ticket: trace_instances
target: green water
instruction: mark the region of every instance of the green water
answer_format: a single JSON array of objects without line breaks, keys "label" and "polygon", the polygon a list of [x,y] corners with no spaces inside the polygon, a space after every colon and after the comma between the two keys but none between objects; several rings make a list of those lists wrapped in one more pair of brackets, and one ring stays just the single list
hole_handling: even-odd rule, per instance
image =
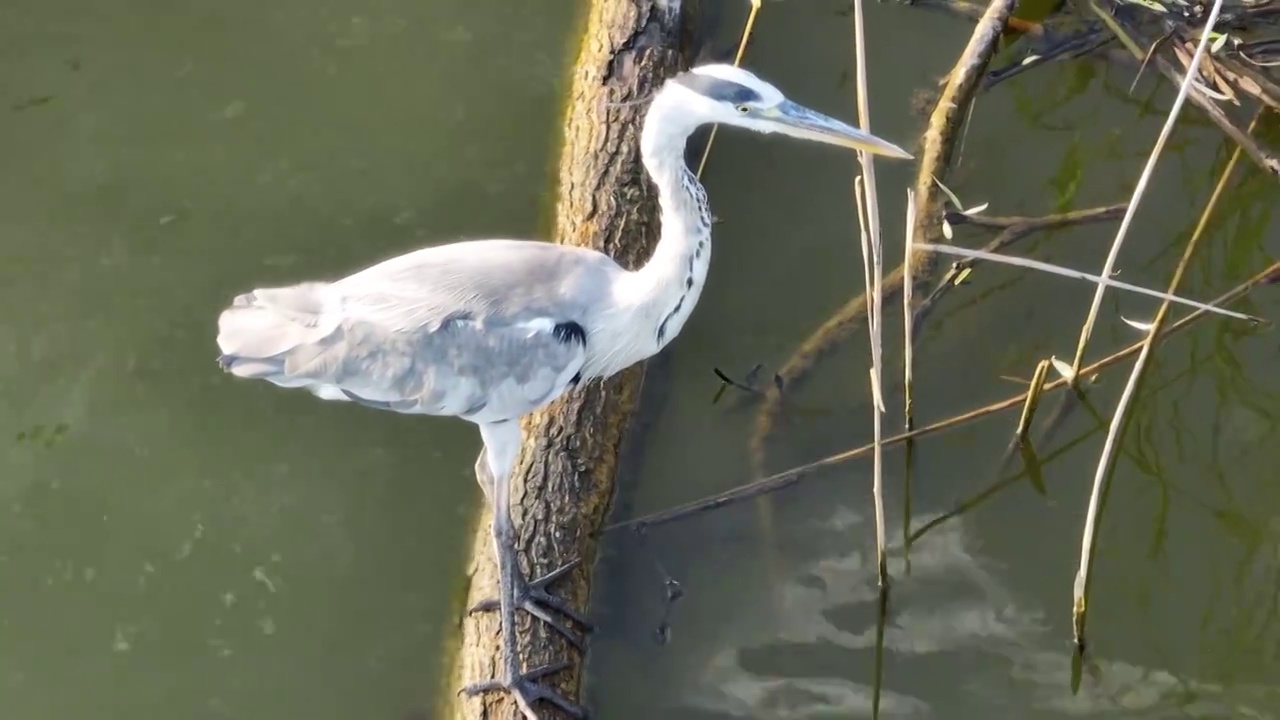
[{"label": "green water", "polygon": [[5,321],[0,328],[0,404],[5,442],[0,448],[0,711],[8,718],[394,718],[432,698],[442,666],[443,639],[453,623],[477,489],[469,471],[478,441],[464,422],[402,420],[224,376],[214,361],[217,312],[233,295],[259,285],[344,274],[379,258],[455,236],[536,235],[548,179],[573,8],[562,3],[301,1],[168,3],[140,0],[105,5],[16,0],[0,8],[0,240]]},{"label": "green water", "polygon": [[[1039,450],[1043,456],[1068,448],[1043,466],[1044,497],[1024,480],[914,543],[906,576],[901,553],[904,459],[901,447],[886,452],[887,512],[895,578],[889,613],[880,711],[883,718],[1272,717],[1280,716],[1280,602],[1280,486],[1274,482],[1280,383],[1275,335],[1229,321],[1209,320],[1160,349],[1149,374],[1103,517],[1089,620],[1092,665],[1077,696],[1071,694],[1071,595],[1087,501],[1106,426],[1079,410]],[[651,530],[643,550],[626,534],[610,541],[593,609],[605,625],[593,644],[590,699],[603,718],[871,718],[877,606],[869,459],[823,471],[773,498],[773,524],[767,534],[750,502]],[[702,303],[676,344],[638,478],[622,490],[617,518],[634,517],[734,487],[753,477],[746,446],[756,420],[753,403],[710,405],[717,386],[712,367],[742,375],[758,362],[775,369],[821,321],[864,286],[851,199],[856,160],[827,150],[721,131],[704,177],[717,216],[717,256]],[[1144,113],[1150,81],[1128,98],[1133,69],[1078,63],[1044,68],[998,87],[979,101],[949,185],[969,206],[990,202],[990,214],[1032,215],[1124,201],[1157,135],[1173,93],[1164,91]],[[985,264],[928,319],[915,353],[916,424],[930,423],[1012,395],[1042,357],[1071,358],[1093,289],[1084,283]],[[968,41],[970,24],[891,2],[867,7],[873,130],[897,142],[912,142],[923,122],[910,111],[916,91],[933,87]],[[1127,282],[1163,288],[1231,150],[1199,119],[1176,134],[1136,218],[1118,266]],[[766,4],[748,60],[799,101],[853,118],[851,23],[832,2]],[[765,472],[776,472],[864,443],[873,437],[867,390],[868,335],[862,325],[793,392],[795,410],[769,439]],[[1275,185],[1249,167],[1226,197],[1182,289],[1192,297],[1211,299],[1273,262]],[[916,447],[910,514],[915,528],[993,483],[1018,416],[1013,410],[922,441]],[[1097,272],[1118,224],[1113,222],[1033,238],[1006,251]],[[1110,292],[1088,356],[1095,359],[1141,337],[1117,318],[1150,319],[1159,301]],[[898,265],[909,167],[877,163],[888,258]],[[1108,416],[1129,372],[1127,363],[1105,373],[1089,398]],[[671,640],[662,647],[652,637],[663,616],[664,572],[686,591],[671,613]],[[901,304],[886,306],[887,364],[900,374]],[[1276,318],[1280,301],[1266,288],[1236,309]],[[901,429],[901,396],[890,396],[886,433]],[[988,232],[960,228],[956,240],[973,247],[992,238]],[[737,33],[746,8],[733,9],[722,32]]]},{"label": "green water", "polygon": [[[490,0],[166,4],[133,0],[108,6],[14,0],[0,9],[0,298],[0,396],[5,436],[0,505],[0,709],[13,718],[394,718],[432,699],[457,611],[471,517],[480,498],[470,474],[479,440],[465,422],[387,415],[224,376],[213,361],[215,315],[230,297],[254,286],[338,275],[418,245],[466,237],[540,235],[575,6]],[[1076,412],[1039,451],[1045,456],[1085,436],[1043,467],[1046,496],[1022,481],[916,542],[908,577],[896,550],[881,711],[886,718],[1265,717],[1280,716],[1277,569],[1280,565],[1280,485],[1275,484],[1276,339],[1229,321],[1207,320],[1160,349],[1121,459],[1103,521],[1090,618],[1092,667],[1078,696],[1070,694],[1070,597],[1088,491],[1103,433],[1087,412]],[[598,717],[688,719],[870,717],[876,608],[868,461],[830,469],[775,497],[767,534],[752,503],[653,530],[643,550],[627,535],[610,537],[599,567],[588,698]],[[712,405],[715,366],[740,375],[760,361],[772,368],[863,283],[851,202],[854,157],[825,148],[722,130],[704,177],[716,216],[716,259],[701,305],[663,363],[642,461],[619,490],[619,520],[745,483],[756,407],[740,398]],[[1075,63],[1038,70],[982,96],[949,184],[968,205],[989,201],[991,214],[1031,214],[1122,201],[1148,152],[1172,93],[1126,95],[1133,70]],[[1092,290],[1084,283],[985,265],[930,318],[916,351],[916,418],[924,424],[1013,394],[1041,357],[1070,357]],[[766,3],[747,62],[799,102],[852,118],[850,22],[836,2]],[[909,145],[921,127],[911,100],[945,71],[968,39],[969,24],[891,2],[868,6],[874,130]],[[1119,258],[1125,281],[1163,288],[1230,149],[1199,123],[1176,133]],[[778,471],[869,440],[866,331],[861,328],[795,389],[796,411],[769,437],[765,471]],[[1272,262],[1274,184],[1250,170],[1228,195],[1182,290],[1207,300]],[[910,502],[915,527],[992,483],[1016,416],[1006,413],[919,442]],[[1115,223],[1038,236],[1009,251],[1097,272]],[[1156,302],[1109,292],[1091,358],[1138,338],[1118,317],[1149,319]],[[906,164],[878,164],[888,258],[900,257]],[[890,539],[901,536],[903,452],[885,454]],[[684,586],[665,647],[651,637],[662,615],[663,579],[655,559]],[[1090,399],[1107,414],[1124,383],[1125,364],[1105,373]],[[1264,288],[1236,309],[1280,318],[1276,294]],[[739,29],[746,3],[721,7],[723,47]],[[886,340],[896,349],[901,314],[887,306]],[[956,239],[975,246],[990,235],[961,228]],[[885,427],[901,426],[896,395]]]}]

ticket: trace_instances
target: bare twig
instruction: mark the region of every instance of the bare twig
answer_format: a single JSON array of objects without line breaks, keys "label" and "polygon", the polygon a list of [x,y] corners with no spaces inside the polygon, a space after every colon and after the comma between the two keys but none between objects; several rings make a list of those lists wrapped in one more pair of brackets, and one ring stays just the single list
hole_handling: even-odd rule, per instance
[{"label": "bare twig", "polygon": [[[995,482],[970,496],[956,503],[951,509],[928,520],[913,532],[911,538],[912,542],[918,542],[923,536],[949,521],[961,516],[980,506],[1003,490],[1017,483],[1029,472],[1025,468]],[[1095,427],[1084,431],[1040,459],[1041,467],[1073,450],[1099,430]]]},{"label": "bare twig", "polygon": [[[1198,106],[1221,131],[1237,143],[1250,158],[1256,164],[1273,178],[1280,178],[1280,159],[1273,153],[1265,149],[1252,137],[1240,127],[1238,127],[1216,103],[1198,91],[1193,91],[1190,96],[1194,104]],[[1170,61],[1158,55],[1155,59],[1156,68],[1172,82],[1177,84],[1182,82],[1183,76]]]},{"label": "bare twig", "polygon": [[1097,284],[1100,288],[1110,286],[1210,311],[1224,316],[1259,324],[1263,320],[1255,316],[1214,307],[1206,304],[1101,276],[1097,276],[1052,264],[1021,257],[1005,255],[957,246],[921,243],[916,246],[927,251],[988,260],[1074,278],[1089,280]]},{"label": "bare twig", "polygon": [[[1181,85],[1161,132],[1134,189],[1130,203],[1100,274],[1104,278],[1110,278],[1113,274],[1114,265],[1137,208],[1138,203],[1144,194],[1158,159],[1176,122],[1191,86],[1190,79],[1196,76],[1200,61],[1208,44],[1208,34],[1217,18],[1223,0],[1216,0],[1207,22],[1195,54],[1188,69],[1187,78]],[[1101,305],[1106,286],[1099,283],[1081,331],[1072,366],[1073,379],[1078,375],[1086,348]]]},{"label": "bare twig", "polygon": [[[1098,0],[1089,6],[1105,25],[1108,33],[1080,32],[1076,41],[1062,41],[1053,45],[1054,50],[1029,56],[1021,63],[994,71],[984,80],[984,90],[1031,68],[1040,67],[1053,57],[1072,57],[1089,54],[1117,40],[1138,65],[1135,84],[1147,65],[1154,65],[1175,87],[1181,83],[1182,73],[1158,51],[1172,35],[1168,32],[1157,38],[1146,37],[1125,15],[1114,12],[1124,0]],[[1280,110],[1280,87],[1257,68],[1244,49],[1250,43],[1241,43],[1238,52],[1249,63],[1241,63],[1229,57],[1213,57],[1214,71],[1232,84],[1234,89]],[[1274,178],[1280,178],[1280,157],[1266,149],[1202,92],[1193,90],[1189,97],[1220,130],[1238,144],[1254,163]],[[983,10],[982,6],[960,0],[914,0],[917,5],[941,8],[968,19],[977,19]],[[1241,26],[1272,21],[1276,10],[1265,2],[1255,8],[1234,9],[1235,22]],[[1011,17],[1007,29],[1037,36],[1046,35],[1046,25],[1037,24],[1017,25]],[[1118,59],[1120,50],[1110,56]],[[1103,5],[1100,13],[1094,4]]]},{"label": "bare twig", "polygon": [[[1274,178],[1280,177],[1280,158],[1262,147],[1250,134],[1236,124],[1215,102],[1200,91],[1193,89],[1189,95],[1193,103],[1202,110],[1219,129],[1234,141],[1262,169]],[[1163,55],[1155,54],[1152,59],[1157,69],[1173,84],[1182,87],[1184,75]],[[1266,104],[1275,100],[1274,94],[1268,95],[1277,87],[1273,84],[1262,85],[1255,80],[1258,90],[1250,93]],[[1125,21],[1122,16],[1113,14],[1112,18],[1122,33],[1131,36],[1139,35],[1137,29]],[[1114,0],[1105,0],[1110,9],[1114,9]],[[1153,46],[1157,44],[1140,37],[1144,43]],[[1141,53],[1137,53],[1136,58],[1144,59]],[[1201,39],[1207,36],[1202,30]],[[1187,73],[1194,77],[1196,72]]]},{"label": "bare twig", "polygon": [[[751,8],[747,17],[733,64],[736,66],[740,64],[744,56],[755,23],[756,17],[761,7],[762,0],[750,0]],[[700,178],[707,162],[712,144],[715,138],[719,125],[713,125],[708,135],[708,139],[703,151],[696,174]]]},{"label": "bare twig", "polygon": [[[1188,243],[1181,261],[1170,283],[1169,293],[1162,302],[1152,325],[1140,346],[1140,352],[1112,417],[1096,471],[1083,531],[1080,562],[1073,589],[1073,634],[1077,652],[1083,657],[1085,646],[1086,595],[1097,531],[1097,519],[1106,484],[1114,465],[1115,452],[1129,418],[1128,410],[1154,343],[1167,315],[1171,300],[1178,287],[1203,230],[1207,210]],[[1215,0],[1178,94],[1131,198],[1129,211],[1123,220],[1102,275],[1108,277],[1131,218],[1141,199],[1158,157],[1168,139],[1210,41],[1209,37],[1220,13],[1223,0]],[[1104,286],[1099,284],[1077,348],[1071,380],[1074,384],[1091,328],[1100,306]],[[1210,201],[1211,208],[1240,152],[1236,152]]]},{"label": "bare twig", "polygon": [[[982,251],[994,253],[1038,231],[1055,229],[1090,222],[1109,220],[1121,215],[1125,209],[1125,203],[1082,210],[1077,210],[1041,217],[1000,216],[948,214],[947,219],[952,225],[969,224],[1004,229],[983,247]],[[913,326],[916,330],[944,295],[952,289],[970,270],[982,261],[978,258],[967,258],[954,263],[915,310]]]},{"label": "bare twig", "polygon": [[[998,479],[990,485],[955,503],[951,509],[934,517],[920,526],[910,537],[911,542],[919,542],[923,536],[949,521],[959,517],[979,507],[1005,489],[1015,484],[1025,476],[1032,475],[1025,466],[1023,469]],[[1091,414],[1096,423],[1072,437],[1063,444],[1037,459],[1039,466],[1043,467],[1069,453],[1106,426],[1105,420],[1099,415]],[[1177,381],[1175,377],[1166,381],[1163,386],[1154,389],[1160,391]],[[1081,404],[1087,406],[1087,402]]]},{"label": "bare twig", "polygon": [[[772,475],[726,492],[642,517],[617,522],[605,528],[603,532],[640,525],[651,527],[672,522],[702,512],[734,504],[791,487],[817,471],[863,457],[872,451],[873,446],[868,444]],[[884,439],[881,445],[888,447],[957,427],[1004,410],[1019,406],[1025,402],[1025,393],[1019,393],[1011,397],[917,429]],[[1239,299],[1259,286],[1280,281],[1280,260],[1214,300],[1213,305],[1224,305]],[[1082,369],[1081,374],[1092,375],[1139,352],[1141,345],[1139,341]],[[1184,329],[1209,314],[1204,310],[1195,310],[1163,330],[1158,338],[1162,341],[1176,332]],[[1066,386],[1066,381],[1060,378],[1043,385],[1042,394]]]},{"label": "bare twig", "polygon": [[[1039,230],[1049,230],[1118,218],[1123,212],[1126,205],[1121,204],[1067,212],[1036,218],[984,216],[971,216],[970,220],[983,219],[983,223],[1014,221],[982,248],[989,252],[994,252],[1024,239]],[[866,311],[860,296],[848,303],[805,342],[784,368],[775,377],[787,376],[790,383],[796,383],[827,349],[852,329],[852,323]],[[916,306],[912,321],[913,343],[918,337],[922,323],[963,274],[982,261],[975,259],[964,259],[952,264],[933,290]],[[779,413],[783,409],[784,396],[779,392],[766,394],[766,401],[771,404],[762,410],[752,439],[753,467],[762,467],[764,438],[772,431],[774,414],[766,411],[775,404]],[[903,290],[904,268],[900,268],[885,277],[881,293],[886,299]],[[917,249],[913,255],[912,276],[917,272],[919,259],[925,253]],[[913,277],[913,288],[921,284],[920,277]],[[909,445],[907,449],[908,459],[913,448]]]},{"label": "bare twig", "polygon": [[[944,177],[949,166],[958,129],[983,73],[995,51],[1002,31],[1016,0],[992,0],[949,75],[921,139],[915,187],[917,208],[913,222],[916,239],[930,240],[939,235],[942,205],[934,181],[935,176]],[[865,295],[851,299],[834,317],[823,323],[792,355],[778,373],[789,383],[812,367],[834,339],[842,339],[869,308]],[[765,442],[782,408],[780,393],[768,393],[759,412],[750,444],[752,465],[755,472],[762,472],[765,458]],[[902,267],[885,275],[881,288],[881,300],[901,290]],[[932,259],[927,255],[915,257],[913,280],[925,283],[933,272]]]},{"label": "bare twig", "polygon": [[968,215],[961,213],[948,213],[945,219],[954,227],[965,225],[994,229],[1025,228],[1029,231],[1034,231],[1055,229],[1085,222],[1104,220],[1121,216],[1127,207],[1127,203],[1119,203],[1110,205],[1084,209],[1067,211],[1043,216],[1001,216],[984,213]]}]

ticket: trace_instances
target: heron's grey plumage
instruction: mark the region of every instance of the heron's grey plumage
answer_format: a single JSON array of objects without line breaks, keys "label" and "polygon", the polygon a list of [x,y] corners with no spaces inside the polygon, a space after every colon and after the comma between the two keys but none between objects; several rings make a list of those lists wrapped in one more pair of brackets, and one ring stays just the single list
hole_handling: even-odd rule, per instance
[{"label": "heron's grey plumage", "polygon": [[219,340],[225,368],[237,376],[264,379],[284,387],[304,387],[324,399],[356,401],[403,413],[460,416],[478,423],[517,418],[553,400],[578,377],[586,362],[586,330],[603,322],[610,306],[609,290],[623,270],[603,254],[564,246],[512,240],[482,240],[427,248],[383,262],[338,281],[259,290],[238,297],[219,319]]},{"label": "heron's grey plumage", "polygon": [[493,531],[499,564],[504,678],[468,688],[473,693],[499,688],[510,690],[527,718],[537,718],[530,704],[535,697],[552,702],[576,718],[583,710],[544,688],[520,671],[514,628],[516,606],[534,614],[577,644],[576,636],[548,614],[547,607],[585,623],[569,605],[544,591],[545,583],[567,571],[563,568],[540,580],[526,581],[517,563],[508,501],[511,477],[521,443],[519,418],[551,402],[582,380],[611,375],[658,352],[680,332],[698,301],[711,261],[711,216],[704,188],[683,161],[687,137],[701,124],[722,123],[850,146],[899,157],[911,157],[898,147],[786,100],[780,91],[746,71],[726,64],[697,67],[667,83],[650,104],[640,139],[641,158],[658,191],[663,234],[650,260],[639,270],[627,271],[599,251],[521,240],[482,240],[429,247],[387,260],[339,280],[260,289],[236,297],[218,319],[219,363],[234,375],[308,390],[321,398],[351,402],[401,413],[458,416],[478,424],[485,446],[476,464],[477,479],[494,505]]}]

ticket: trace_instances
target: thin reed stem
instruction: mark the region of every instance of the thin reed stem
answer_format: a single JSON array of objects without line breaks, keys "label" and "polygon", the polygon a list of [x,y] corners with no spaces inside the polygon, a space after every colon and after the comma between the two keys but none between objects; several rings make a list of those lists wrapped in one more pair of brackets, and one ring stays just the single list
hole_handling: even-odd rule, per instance
[{"label": "thin reed stem", "polygon": [[908,187],[907,192],[903,272],[903,278],[904,368],[904,414],[905,428],[909,431],[913,426],[913,396],[912,392],[913,354],[913,279],[912,258],[914,250],[914,234],[915,196],[913,190]]},{"label": "thin reed stem", "polygon": [[1051,362],[1047,360],[1041,360],[1037,365],[1030,383],[1022,413],[1015,431],[1015,437],[1019,443],[1026,443],[1028,439],[1029,428],[1035,413]]},{"label": "thin reed stem", "polygon": [[890,588],[886,585],[882,585],[879,589],[878,597],[873,679],[872,720],[879,720],[883,687],[885,646],[885,640],[888,618],[889,596]]},{"label": "thin reed stem", "polygon": [[[1110,422],[1106,439],[1097,467],[1082,535],[1080,561],[1073,589],[1072,628],[1077,652],[1083,655],[1086,646],[1085,635],[1089,581],[1097,538],[1101,499],[1105,494],[1114,465],[1115,455],[1130,417],[1129,409],[1145,374],[1146,366],[1156,339],[1165,324],[1171,303],[1167,297],[1161,304],[1141,344],[1141,348]],[[1176,293],[1212,214],[1242,153],[1241,148],[1237,146],[1222,173],[1186,246],[1169,284],[1169,296]],[[1183,84],[1187,86],[1195,76],[1196,64],[1205,47],[1223,0],[1216,0]],[[1252,132],[1263,111],[1259,110],[1247,130]]]},{"label": "thin reed stem", "polygon": [[[860,150],[858,154],[862,170],[861,180],[865,179],[865,221],[862,225],[864,272],[867,276],[869,331],[871,347],[871,365],[870,374],[873,402],[873,493],[876,533],[878,580],[880,588],[887,588],[889,581],[886,552],[887,545],[884,514],[883,485],[882,421],[885,408],[883,401],[882,370],[882,323],[883,245],[880,224],[874,154]],[[859,125],[864,131],[871,132],[866,62],[863,0],[854,0],[853,11],[855,58],[855,81]]]},{"label": "thin reed stem", "polygon": [[[756,18],[763,0],[751,0],[751,8],[743,30],[733,64],[736,66],[740,65],[753,30]],[[708,136],[708,139],[703,151],[696,174],[700,179],[707,162],[712,144],[716,136],[718,125],[713,125]]]},{"label": "thin reed stem", "polygon": [[[1176,122],[1191,87],[1191,82],[1198,74],[1198,69],[1209,40],[1209,36],[1220,11],[1222,0],[1216,0],[1202,32],[1201,37],[1165,123],[1134,189],[1131,199],[1107,258],[1100,276],[1104,278],[1111,278],[1116,260],[1140,201],[1145,192],[1159,157]],[[1072,379],[1077,378],[1086,348],[1101,305],[1106,286],[1100,283],[1096,289],[1090,309],[1083,325],[1072,365]]]},{"label": "thin reed stem", "polygon": [[[715,495],[637,518],[615,522],[601,530],[605,532],[637,526],[651,527],[676,521],[694,514],[727,506],[782,490],[798,483],[815,472],[863,457],[871,453],[875,447],[870,444],[854,448],[799,466]],[[888,447],[957,427],[1025,403],[1025,393],[1019,393],[1011,397],[883,440],[883,446]],[[1280,261],[1277,261],[1214,300],[1212,304],[1221,305],[1240,299],[1259,286],[1280,282]],[[1093,375],[1139,352],[1142,342],[1137,342],[1083,368],[1081,375]],[[1178,320],[1161,333],[1160,341],[1209,314],[1207,310],[1198,309]],[[1063,377],[1043,385],[1042,394],[1064,387],[1068,383]]]},{"label": "thin reed stem", "polygon": [[1236,319],[1256,324],[1263,322],[1263,318],[1215,307],[1196,301],[1107,278],[1102,276],[1097,276],[1052,264],[1021,257],[997,254],[989,251],[958,246],[917,243],[916,248],[926,251],[980,259],[1028,268],[1072,278],[1088,280],[1102,286],[1110,286],[1186,305]]},{"label": "thin reed stem", "polygon": [[[916,238],[938,237],[940,230],[939,216],[943,208],[934,181],[935,176],[943,177],[950,164],[953,144],[964,109],[968,106],[1001,36],[1001,31],[1017,0],[992,0],[957,61],[930,115],[928,125],[919,142],[914,186],[916,194],[917,212],[912,221],[916,226]],[[827,320],[796,349],[776,374],[789,384],[804,377],[824,354],[862,319],[867,306],[862,296],[855,296]],[[783,406],[781,392],[768,392],[759,410],[749,443],[750,460],[753,471],[763,474],[766,453],[765,444],[780,418]],[[936,264],[930,254],[915,257],[913,272],[917,282],[932,275]],[[881,288],[881,297],[901,290],[901,267],[886,275]],[[865,288],[864,295],[872,289]]]},{"label": "thin reed stem", "polygon": [[[914,328],[913,289],[914,283],[912,261],[915,230],[915,192],[909,187],[906,192],[906,215],[903,271],[904,375],[904,423],[906,432],[911,432],[914,428],[913,401],[913,360]],[[904,571],[909,576],[911,571],[910,555],[911,545],[911,487],[914,469],[914,446],[908,441],[904,459],[902,524]]]}]

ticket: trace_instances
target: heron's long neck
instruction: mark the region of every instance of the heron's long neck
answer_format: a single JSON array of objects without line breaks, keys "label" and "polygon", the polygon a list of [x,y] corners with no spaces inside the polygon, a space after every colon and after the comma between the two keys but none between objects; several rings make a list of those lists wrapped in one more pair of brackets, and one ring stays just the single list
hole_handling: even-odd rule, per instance
[{"label": "heron's long neck", "polygon": [[634,318],[638,327],[651,334],[652,354],[661,349],[679,333],[697,303],[706,278],[711,256],[711,218],[705,190],[684,161],[685,142],[697,125],[683,116],[679,109],[669,106],[660,94],[648,111],[641,137],[642,161],[658,189],[661,218],[660,239],[649,262],[632,276],[639,301]]}]

